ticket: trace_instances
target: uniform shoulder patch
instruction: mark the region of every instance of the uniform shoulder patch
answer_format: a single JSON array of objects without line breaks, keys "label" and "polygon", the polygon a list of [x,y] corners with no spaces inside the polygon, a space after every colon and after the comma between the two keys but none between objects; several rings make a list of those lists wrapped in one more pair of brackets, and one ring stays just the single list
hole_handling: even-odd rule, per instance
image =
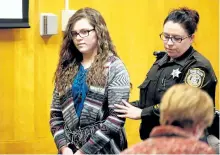
[{"label": "uniform shoulder patch", "polygon": [[193,87],[197,87],[201,88],[203,84],[205,76],[205,72],[199,68],[191,68],[193,69],[189,69],[187,73],[184,82],[185,80],[185,83]]}]

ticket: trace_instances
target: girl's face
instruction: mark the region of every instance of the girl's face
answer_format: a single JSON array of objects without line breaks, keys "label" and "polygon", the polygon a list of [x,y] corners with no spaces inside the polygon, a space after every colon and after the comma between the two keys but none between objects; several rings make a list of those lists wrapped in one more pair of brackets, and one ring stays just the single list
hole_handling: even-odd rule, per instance
[{"label": "girl's face", "polygon": [[94,52],[97,53],[98,45],[98,41],[96,33],[93,26],[91,25],[90,24],[86,18],[81,18],[83,19],[78,20],[73,27],[72,32],[71,31],[72,35],[73,42],[77,49],[83,54],[94,53]]}]

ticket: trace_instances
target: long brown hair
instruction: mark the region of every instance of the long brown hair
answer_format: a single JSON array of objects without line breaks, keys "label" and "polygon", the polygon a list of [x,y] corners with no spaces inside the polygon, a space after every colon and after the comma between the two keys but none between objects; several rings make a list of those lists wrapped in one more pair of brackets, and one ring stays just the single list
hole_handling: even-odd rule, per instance
[{"label": "long brown hair", "polygon": [[77,21],[83,18],[87,19],[90,24],[94,27],[97,36],[98,44],[98,50],[96,55],[94,61],[88,71],[87,76],[87,84],[97,86],[104,86],[106,82],[106,76],[104,73],[104,65],[107,61],[110,52],[111,53],[116,56],[117,56],[115,49],[110,36],[104,19],[100,13],[96,10],[91,8],[82,8],[75,13],[69,20],[65,31],[61,48],[60,53],[59,60],[56,71],[54,76],[56,85],[60,91],[64,91],[72,85],[72,81],[78,70],[79,65],[83,58],[81,53],[78,51],[73,42],[71,32],[73,27]]}]

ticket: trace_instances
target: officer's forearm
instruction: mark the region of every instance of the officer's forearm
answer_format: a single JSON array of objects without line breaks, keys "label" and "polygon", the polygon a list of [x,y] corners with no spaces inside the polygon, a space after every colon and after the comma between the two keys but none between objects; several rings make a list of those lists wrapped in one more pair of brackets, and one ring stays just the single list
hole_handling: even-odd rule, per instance
[{"label": "officer's forearm", "polygon": [[160,112],[159,111],[159,104],[155,104],[157,105],[152,106],[142,109],[141,118],[145,117],[146,116],[155,115],[159,116]]}]

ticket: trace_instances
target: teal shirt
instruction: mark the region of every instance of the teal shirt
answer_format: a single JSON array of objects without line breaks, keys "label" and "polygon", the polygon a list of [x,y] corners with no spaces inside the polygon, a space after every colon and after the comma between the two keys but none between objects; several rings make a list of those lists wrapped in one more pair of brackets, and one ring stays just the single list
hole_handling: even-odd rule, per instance
[{"label": "teal shirt", "polygon": [[84,103],[86,96],[86,95],[88,91],[88,87],[86,83],[86,79],[87,71],[82,65],[80,65],[79,70],[73,82],[72,87],[72,93],[74,104],[75,109],[78,117],[80,117],[84,104]]}]

